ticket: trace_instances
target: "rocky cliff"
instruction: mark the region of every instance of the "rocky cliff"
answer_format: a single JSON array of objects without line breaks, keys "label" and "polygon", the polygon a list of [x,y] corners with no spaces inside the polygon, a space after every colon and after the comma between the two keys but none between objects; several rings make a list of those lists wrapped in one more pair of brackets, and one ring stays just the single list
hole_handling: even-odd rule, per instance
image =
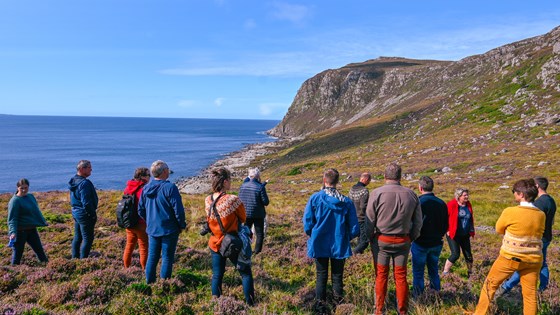
[{"label": "rocky cliff", "polygon": [[324,71],[304,82],[283,120],[268,133],[280,137],[300,137],[337,127],[342,127],[376,118],[423,115],[434,115],[434,121],[438,123],[438,113],[454,111],[463,115],[446,115],[439,121],[461,117],[498,124],[516,119],[521,120],[523,125],[556,124],[560,119],[560,26],[547,34],[506,45],[479,55],[471,56],[455,62],[382,57],[361,63],[350,64],[339,69]]}]

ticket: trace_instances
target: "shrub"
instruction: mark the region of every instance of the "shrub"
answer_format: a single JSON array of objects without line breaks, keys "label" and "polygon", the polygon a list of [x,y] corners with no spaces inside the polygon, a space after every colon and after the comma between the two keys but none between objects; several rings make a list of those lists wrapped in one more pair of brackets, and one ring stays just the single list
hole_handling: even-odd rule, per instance
[{"label": "shrub", "polygon": [[165,304],[163,300],[151,297],[135,291],[129,291],[118,295],[112,300],[107,309],[108,313],[113,314],[125,315],[148,314],[162,314],[166,313]]},{"label": "shrub", "polygon": [[186,287],[191,288],[198,288],[202,286],[207,285],[209,281],[206,275],[203,275],[199,273],[197,273],[188,269],[181,269],[176,272],[176,276]]},{"label": "shrub", "polygon": [[232,297],[225,296],[221,296],[221,297],[217,299],[213,310],[215,315],[229,315],[233,314],[244,315],[248,314],[247,305],[243,302],[236,299]]}]

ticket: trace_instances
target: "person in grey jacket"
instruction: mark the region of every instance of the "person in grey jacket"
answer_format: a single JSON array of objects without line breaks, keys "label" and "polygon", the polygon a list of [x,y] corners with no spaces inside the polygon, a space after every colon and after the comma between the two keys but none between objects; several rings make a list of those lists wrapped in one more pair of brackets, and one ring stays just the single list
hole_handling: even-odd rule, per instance
[{"label": "person in grey jacket", "polygon": [[266,182],[261,184],[260,172],[258,168],[250,168],[248,172],[248,178],[243,183],[240,188],[239,197],[245,206],[247,217],[245,224],[250,230],[254,224],[255,225],[256,239],[255,249],[253,254],[261,253],[264,239],[264,224],[266,213],[265,206],[269,205],[269,199],[266,190]]},{"label": "person in grey jacket", "polygon": [[367,222],[365,213],[369,197],[369,191],[367,187],[371,181],[371,174],[366,172],[367,173],[362,173],[358,182],[358,183],[351,187],[349,193],[349,197],[353,202],[357,212],[358,221],[360,228],[360,234],[358,242],[356,246],[353,251],[354,254],[362,254],[369,244],[369,240],[367,235],[366,224]]},{"label": "person in grey jacket", "polygon": [[400,166],[395,163],[391,163],[386,167],[384,175],[385,185],[372,191],[369,197],[366,214],[371,223],[368,227],[368,232],[370,236],[376,274],[375,283],[375,296],[376,314],[382,314],[386,296],[389,271],[389,266],[393,264],[393,272],[395,281],[398,309],[398,314],[406,314],[408,310],[407,262],[411,244],[420,234],[422,223],[422,214],[418,197],[411,189],[401,186],[400,182],[402,171]]}]

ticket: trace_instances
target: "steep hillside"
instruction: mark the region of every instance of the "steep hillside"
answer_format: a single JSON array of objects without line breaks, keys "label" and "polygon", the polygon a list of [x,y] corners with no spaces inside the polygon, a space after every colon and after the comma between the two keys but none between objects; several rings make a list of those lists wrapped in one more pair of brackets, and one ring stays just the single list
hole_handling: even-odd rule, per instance
[{"label": "steep hillside", "polygon": [[453,111],[461,114],[472,120],[500,121],[504,122],[522,118],[526,124],[556,123],[559,119],[560,79],[560,26],[547,34],[496,48],[484,54],[468,57],[456,62],[442,61],[416,60],[383,57],[361,63],[351,64],[336,70],[327,70],[305,81],[299,90],[285,117],[269,134],[281,137],[300,137],[334,128],[385,116],[408,114],[417,115],[428,114],[437,116]]}]

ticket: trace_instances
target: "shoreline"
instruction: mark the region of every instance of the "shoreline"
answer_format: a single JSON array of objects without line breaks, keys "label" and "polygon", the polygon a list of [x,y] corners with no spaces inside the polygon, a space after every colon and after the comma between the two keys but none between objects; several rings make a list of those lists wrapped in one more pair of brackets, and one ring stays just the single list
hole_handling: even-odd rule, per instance
[{"label": "shoreline", "polygon": [[189,177],[182,177],[176,180],[175,183],[181,193],[190,194],[201,194],[211,192],[211,170],[217,167],[225,167],[230,170],[232,174],[232,178],[242,178],[246,176],[247,172],[247,167],[258,157],[276,152],[288,146],[293,140],[289,139],[277,139],[276,141],[248,144],[239,150],[228,153],[223,158],[219,159],[203,169],[197,175]]}]

